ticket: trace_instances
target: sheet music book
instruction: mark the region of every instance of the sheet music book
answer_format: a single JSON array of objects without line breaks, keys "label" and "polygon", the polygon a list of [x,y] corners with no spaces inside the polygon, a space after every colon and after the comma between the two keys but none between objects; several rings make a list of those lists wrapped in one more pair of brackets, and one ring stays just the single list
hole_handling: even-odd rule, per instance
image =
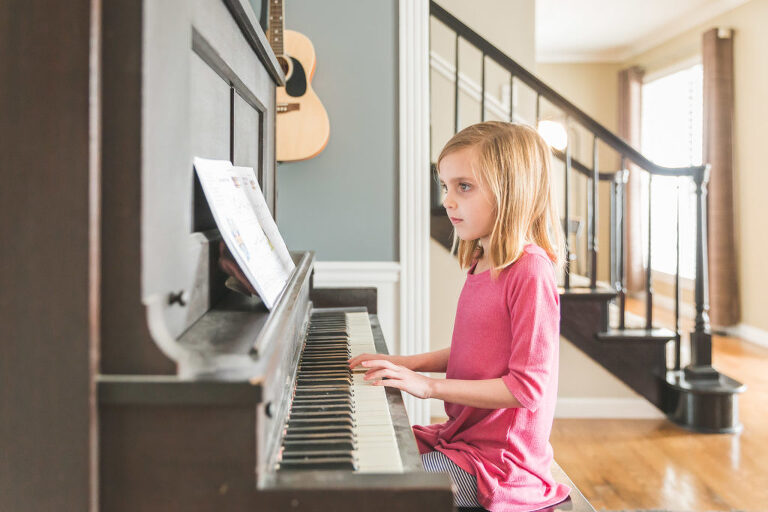
[{"label": "sheet music book", "polygon": [[194,166],[212,213],[223,239],[242,271],[269,309],[273,309],[295,266],[269,210],[252,168],[233,166],[230,161],[205,159],[194,157]]}]

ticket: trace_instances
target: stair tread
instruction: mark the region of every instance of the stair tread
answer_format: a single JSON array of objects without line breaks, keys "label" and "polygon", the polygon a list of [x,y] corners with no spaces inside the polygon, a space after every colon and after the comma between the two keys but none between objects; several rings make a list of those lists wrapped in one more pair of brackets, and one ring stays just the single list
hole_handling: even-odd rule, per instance
[{"label": "stair tread", "polygon": [[675,332],[667,328],[661,327],[654,327],[650,329],[644,328],[628,328],[622,329],[614,328],[610,328],[606,331],[596,333],[596,338],[601,341],[663,341],[665,342],[674,339],[676,336]]},{"label": "stair tread", "polygon": [[618,294],[613,288],[599,286],[595,288],[583,287],[571,287],[567,289],[563,287],[558,287],[559,294],[565,298],[584,300],[597,299],[604,300],[613,298]]}]

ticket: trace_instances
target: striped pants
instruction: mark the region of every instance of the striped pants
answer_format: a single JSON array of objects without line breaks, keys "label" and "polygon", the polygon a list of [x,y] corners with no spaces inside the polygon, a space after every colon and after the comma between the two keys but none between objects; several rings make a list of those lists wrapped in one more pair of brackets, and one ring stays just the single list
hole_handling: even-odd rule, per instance
[{"label": "striped pants", "polygon": [[454,505],[458,507],[480,507],[477,498],[477,481],[475,476],[468,473],[462,469],[442,453],[437,451],[433,451],[421,455],[422,461],[424,468],[427,472],[443,472],[448,473],[453,484],[454,498]]}]

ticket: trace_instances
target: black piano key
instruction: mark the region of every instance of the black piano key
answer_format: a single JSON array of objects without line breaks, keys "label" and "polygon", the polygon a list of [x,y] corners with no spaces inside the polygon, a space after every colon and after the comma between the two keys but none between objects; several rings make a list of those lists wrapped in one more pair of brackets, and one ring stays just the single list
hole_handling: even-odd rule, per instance
[{"label": "black piano key", "polygon": [[295,460],[283,461],[279,463],[279,470],[356,470],[357,467],[353,459],[331,458],[325,459],[303,460]]},{"label": "black piano key", "polygon": [[282,449],[281,454],[282,460],[291,459],[308,459],[317,458],[338,457],[354,459],[354,454],[352,449],[341,449],[339,450],[323,449],[318,450],[314,449],[305,449],[298,447],[290,449]]},{"label": "black piano key", "polygon": [[297,379],[297,384],[318,385],[325,385],[344,384],[351,385],[352,379],[347,377],[348,378],[334,377],[303,377],[299,376]]},{"label": "black piano key", "polygon": [[292,431],[286,431],[284,437],[284,441],[313,441],[311,440],[320,441],[345,441],[354,442],[355,438],[354,434],[350,431],[341,433],[337,432],[297,432],[290,430]]},{"label": "black piano key", "polygon": [[301,358],[302,361],[310,357],[340,357],[348,359],[350,358],[351,354],[350,350],[346,349],[333,348],[335,349],[313,350],[305,350],[302,355]]},{"label": "black piano key", "polygon": [[313,380],[324,379],[342,379],[347,382],[351,383],[351,372],[347,373],[341,372],[301,372],[297,377],[297,381],[308,382]]},{"label": "black piano key", "polygon": [[355,425],[351,419],[347,418],[288,418],[288,429],[304,427],[347,427],[351,428]]},{"label": "black piano key", "polygon": [[353,429],[350,425],[340,426],[302,425],[304,426],[297,426],[289,427],[286,431],[286,435],[327,434],[344,434],[353,435]]},{"label": "black piano key", "polygon": [[311,369],[320,368],[329,368],[336,369],[334,368],[345,369],[349,369],[348,363],[346,362],[343,363],[329,364],[321,362],[307,361],[300,361],[298,365],[298,369],[300,370],[303,368]]},{"label": "black piano key", "polygon": [[300,398],[310,396],[314,397],[319,396],[324,396],[328,397],[332,396],[339,397],[350,396],[350,387],[338,387],[316,386],[296,386],[294,393],[295,397]]},{"label": "black piano key", "polygon": [[307,395],[299,397],[294,397],[293,404],[300,405],[351,405],[351,396],[325,395],[317,394],[319,395]]},{"label": "black piano key", "polygon": [[338,334],[326,333],[309,333],[306,338],[304,342],[313,343],[325,343],[334,342],[349,341],[349,336],[345,333]]},{"label": "black piano key", "polygon": [[292,411],[289,420],[306,419],[317,419],[340,420],[348,419],[352,423],[352,413],[343,411]]},{"label": "black piano key", "polygon": [[316,439],[298,440],[286,439],[283,444],[284,450],[288,451],[301,450],[329,450],[354,452],[355,448],[355,442],[351,439]]}]

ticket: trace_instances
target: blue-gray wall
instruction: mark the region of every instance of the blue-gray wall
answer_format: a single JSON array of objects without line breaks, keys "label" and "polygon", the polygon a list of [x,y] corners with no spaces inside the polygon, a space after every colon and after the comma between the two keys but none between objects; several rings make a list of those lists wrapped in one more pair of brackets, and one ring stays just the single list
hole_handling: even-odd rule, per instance
[{"label": "blue-gray wall", "polygon": [[394,0],[286,0],[285,28],[303,33],[313,42],[317,57],[317,64],[312,86],[327,110],[330,120],[330,138],[324,152],[308,161],[280,164],[277,170],[277,223],[290,250],[315,249],[317,259],[324,261],[398,261],[398,142],[397,83],[398,3]]}]

